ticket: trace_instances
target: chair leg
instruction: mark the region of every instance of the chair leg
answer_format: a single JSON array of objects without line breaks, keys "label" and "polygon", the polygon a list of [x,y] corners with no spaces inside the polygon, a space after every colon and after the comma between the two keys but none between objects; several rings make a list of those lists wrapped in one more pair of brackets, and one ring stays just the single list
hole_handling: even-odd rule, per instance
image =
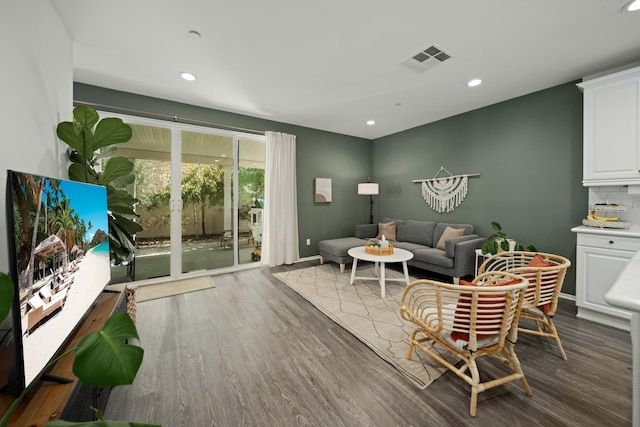
[{"label": "chair leg", "polygon": [[527,395],[530,396],[532,395],[532,391],[527,381],[518,358],[515,352],[514,344],[509,343],[504,347],[503,351],[509,361],[511,365],[512,370],[517,374],[521,375],[520,379],[523,386]]},{"label": "chair leg", "polygon": [[472,417],[476,417],[477,407],[478,394],[480,391],[480,377],[478,369],[476,363],[475,358],[472,356],[469,362],[468,366],[472,381],[471,388],[470,414]]},{"label": "chair leg", "polygon": [[345,265],[346,264],[342,263],[340,265],[340,272],[343,273],[344,273],[345,269]]},{"label": "chair leg", "polygon": [[565,352],[563,348],[557,331],[553,322],[551,318],[547,318],[547,320],[546,324],[550,334],[552,334],[558,348],[560,352],[562,359],[566,361],[567,357]]},{"label": "chair leg", "polygon": [[416,336],[420,331],[420,329],[415,329],[410,336],[407,356],[407,360],[411,360],[412,356],[412,353],[415,345],[414,343],[416,340]]},{"label": "chair leg", "polygon": [[320,263],[321,265],[324,264],[324,260],[322,256],[320,256]]}]

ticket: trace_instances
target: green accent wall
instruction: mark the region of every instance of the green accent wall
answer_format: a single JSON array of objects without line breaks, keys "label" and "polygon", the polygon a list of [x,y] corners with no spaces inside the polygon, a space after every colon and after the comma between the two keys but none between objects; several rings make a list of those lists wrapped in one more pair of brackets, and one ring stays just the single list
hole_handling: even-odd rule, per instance
[{"label": "green accent wall", "polygon": [[[509,235],[537,245],[539,250],[566,256],[575,264],[576,235],[569,230],[585,217],[588,204],[588,191],[582,184],[582,96],[575,81],[371,141],[364,139],[272,121],[77,83],[74,84],[74,100],[104,104],[246,128],[290,133],[297,135],[297,164],[300,255],[304,257],[318,255],[317,243],[321,240],[353,235],[354,224],[369,222],[369,197],[357,196],[357,183],[368,180],[380,183],[380,195],[374,197],[374,221],[386,216],[399,218],[471,223],[481,236],[492,234],[491,221],[498,221]],[[450,213],[436,213],[422,198],[420,185],[411,181],[415,179],[432,178],[442,166],[453,174],[481,173],[479,177],[469,177],[469,191],[462,204]],[[316,204],[313,199],[314,177],[332,178],[333,202]],[[575,269],[571,266],[562,292],[575,294]],[[306,246],[306,239],[311,239],[311,246]]]},{"label": "green accent wall", "polygon": [[[306,257],[318,255],[318,241],[352,235],[355,224],[369,221],[369,199],[365,197],[357,198],[357,183],[367,179],[371,166],[371,141],[364,139],[278,122],[155,98],[78,83],[74,83],[74,102],[94,103],[164,115],[174,116],[249,129],[282,132],[296,135],[297,188],[299,223],[300,257]],[[314,177],[332,178],[333,201],[329,203],[314,203]],[[151,114],[133,113],[96,106],[98,110],[157,118]],[[306,245],[306,239],[311,239],[311,246]]]},{"label": "green accent wall", "polygon": [[[582,177],[583,140],[582,95],[575,81],[374,140],[372,178],[381,183],[378,214],[383,216],[473,224],[477,233],[485,237],[492,233],[491,222],[498,221],[509,236],[537,245],[539,251],[558,254],[569,258],[574,266],[568,272],[563,292],[575,295],[575,269],[576,235],[569,230],[580,224],[587,213],[588,191],[581,183]],[[481,173],[480,177],[470,177],[468,193],[462,204],[449,213],[437,213],[422,199],[420,183],[411,183],[415,179],[433,178],[442,166],[453,174]]]}]

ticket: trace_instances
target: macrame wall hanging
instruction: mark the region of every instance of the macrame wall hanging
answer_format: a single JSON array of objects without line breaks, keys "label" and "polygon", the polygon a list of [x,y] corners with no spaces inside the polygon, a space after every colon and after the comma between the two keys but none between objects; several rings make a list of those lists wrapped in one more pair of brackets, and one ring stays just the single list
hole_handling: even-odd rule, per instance
[{"label": "macrame wall hanging", "polygon": [[[430,179],[419,179],[411,181],[415,183],[420,182],[422,187],[422,195],[428,205],[436,211],[440,213],[453,211],[464,199],[468,191],[468,177],[479,176],[479,173],[459,175],[453,175],[447,170],[441,166],[439,171]],[[438,177],[442,172],[446,172],[447,176]]]}]

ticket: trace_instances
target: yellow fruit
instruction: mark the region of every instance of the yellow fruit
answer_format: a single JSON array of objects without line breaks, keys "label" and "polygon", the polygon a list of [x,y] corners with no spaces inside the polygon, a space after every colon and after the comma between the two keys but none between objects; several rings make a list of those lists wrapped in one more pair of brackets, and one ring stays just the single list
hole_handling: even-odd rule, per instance
[{"label": "yellow fruit", "polygon": [[599,215],[595,214],[593,214],[594,219],[600,221],[605,221],[614,222],[619,220],[619,218],[617,217],[603,217]]}]

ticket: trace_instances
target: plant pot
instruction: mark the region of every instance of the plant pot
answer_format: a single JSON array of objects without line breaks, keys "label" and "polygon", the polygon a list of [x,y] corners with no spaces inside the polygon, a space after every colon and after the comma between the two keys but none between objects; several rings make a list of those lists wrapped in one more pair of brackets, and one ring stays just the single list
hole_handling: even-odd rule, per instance
[{"label": "plant pot", "polygon": [[[515,251],[516,243],[516,241],[512,239],[507,239],[507,240],[509,244],[509,251]],[[501,246],[501,242],[502,243],[504,239],[499,238],[495,240],[498,245],[498,249],[497,253],[499,253],[504,252],[504,251]]]}]

